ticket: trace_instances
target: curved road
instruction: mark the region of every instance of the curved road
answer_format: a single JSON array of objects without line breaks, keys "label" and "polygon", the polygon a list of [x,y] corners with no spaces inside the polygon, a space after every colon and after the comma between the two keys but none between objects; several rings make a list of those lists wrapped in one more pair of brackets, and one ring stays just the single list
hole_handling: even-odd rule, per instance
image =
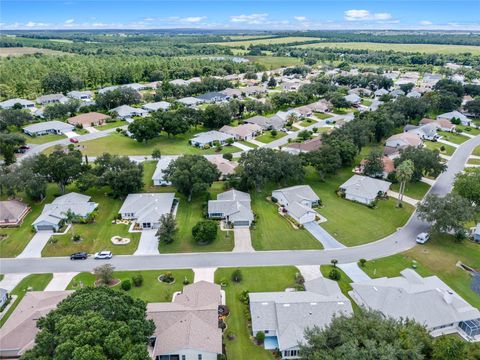
[{"label": "curved road", "polygon": [[[417,234],[428,229],[429,225],[419,220],[414,213],[405,226],[390,236],[372,243],[354,247],[339,249],[321,250],[260,251],[252,253],[238,253],[228,252],[177,254],[168,254],[140,256],[131,255],[121,256],[116,256],[109,262],[118,270],[176,269],[184,268],[255,266],[294,265],[314,265],[329,264],[331,259],[335,258],[341,263],[348,263],[357,261],[361,258],[370,259],[384,257],[405,251],[415,246],[415,238]],[[90,259],[83,261],[72,261],[64,257],[52,258],[25,259],[13,258],[0,260],[0,273],[28,273],[92,271],[94,267],[103,262]],[[461,144],[449,161],[447,171],[440,175],[429,192],[443,196],[450,192],[456,174],[462,171],[465,163],[475,147],[480,146],[480,135]]]}]

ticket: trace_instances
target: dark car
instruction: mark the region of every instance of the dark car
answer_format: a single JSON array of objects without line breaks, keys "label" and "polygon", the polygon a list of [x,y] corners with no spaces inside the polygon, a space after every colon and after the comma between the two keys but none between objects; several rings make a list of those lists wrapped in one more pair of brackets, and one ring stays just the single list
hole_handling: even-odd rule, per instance
[{"label": "dark car", "polygon": [[71,255],[70,258],[72,260],[84,260],[88,258],[88,254],[85,252],[79,252]]}]

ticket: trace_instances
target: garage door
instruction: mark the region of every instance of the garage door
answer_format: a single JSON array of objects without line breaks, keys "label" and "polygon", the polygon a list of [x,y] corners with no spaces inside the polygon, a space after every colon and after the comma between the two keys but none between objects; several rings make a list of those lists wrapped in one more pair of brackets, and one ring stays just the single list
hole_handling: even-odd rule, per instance
[{"label": "garage door", "polygon": [[54,230],[54,228],[50,225],[40,225],[38,226],[37,227],[37,231],[48,230]]},{"label": "garage door", "polygon": [[235,221],[234,224],[234,226],[249,226],[249,222],[247,221]]}]

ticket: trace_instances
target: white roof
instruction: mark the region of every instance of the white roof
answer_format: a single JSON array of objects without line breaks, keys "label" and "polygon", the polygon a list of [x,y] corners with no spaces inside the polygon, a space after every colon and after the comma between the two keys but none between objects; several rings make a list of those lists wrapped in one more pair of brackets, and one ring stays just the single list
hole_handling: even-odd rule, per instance
[{"label": "white roof", "polygon": [[0,108],[8,109],[9,108],[13,107],[14,105],[18,103],[22,105],[23,106],[33,106],[35,105],[33,101],[28,100],[19,98],[15,98],[13,99],[9,99],[2,102],[0,102]]},{"label": "white roof", "polygon": [[339,187],[344,190],[346,194],[364,197],[368,199],[373,199],[377,197],[379,192],[387,192],[390,187],[391,183],[382,180],[376,179],[370,177],[357,175],[353,175],[353,176]]},{"label": "white roof", "polygon": [[229,217],[230,221],[244,220],[253,221],[254,217],[251,207],[251,203],[250,194],[233,189],[230,190],[217,195],[217,200],[212,200],[208,201],[208,213],[221,213]]},{"label": "white roof", "polygon": [[174,159],[173,157],[162,157],[162,158],[158,160],[155,171],[152,177],[152,180],[163,181],[164,179],[164,174],[163,172],[169,165]]},{"label": "white roof", "polygon": [[215,130],[211,130],[213,131],[204,132],[196,134],[192,140],[201,144],[206,144],[210,143],[214,141],[224,141],[228,139],[232,138],[232,135],[226,134]]},{"label": "white roof", "polygon": [[455,111],[450,112],[441,114],[437,116],[437,119],[446,119],[450,120],[454,118],[457,118],[461,120],[470,120],[465,115],[460,112],[455,110]]},{"label": "white roof", "polygon": [[156,111],[160,109],[165,110],[166,110],[172,105],[168,102],[164,101],[160,101],[158,102],[148,103],[143,105],[142,108],[149,111]]},{"label": "white roof", "polygon": [[290,187],[276,190],[272,191],[272,197],[277,197],[280,193],[287,199],[288,203],[286,206],[287,211],[296,217],[299,218],[307,213],[316,212],[309,207],[303,204],[302,201],[306,201],[311,202],[319,201],[319,198],[309,185],[299,185]]},{"label": "white roof", "polygon": [[70,131],[74,130],[74,126],[70,124],[63,122],[55,120],[51,121],[36,123],[26,126],[23,128],[25,132],[34,133],[41,132],[49,130],[55,130],[55,131],[64,133]]},{"label": "white roof", "polygon": [[127,213],[133,213],[135,218],[138,223],[158,223],[161,216],[171,212],[175,193],[140,193],[136,194],[129,194],[118,212],[122,214]]},{"label": "white roof", "polygon": [[194,97],[183,97],[185,98],[178,99],[177,102],[179,102],[188,106],[191,105],[195,105],[203,102],[202,100]]},{"label": "white roof", "polygon": [[120,106],[115,108],[111,110],[110,111],[110,112],[114,112],[118,114],[118,116],[122,117],[126,117],[140,115],[146,114],[147,112],[146,110],[139,108],[134,108],[128,105],[122,105]]}]

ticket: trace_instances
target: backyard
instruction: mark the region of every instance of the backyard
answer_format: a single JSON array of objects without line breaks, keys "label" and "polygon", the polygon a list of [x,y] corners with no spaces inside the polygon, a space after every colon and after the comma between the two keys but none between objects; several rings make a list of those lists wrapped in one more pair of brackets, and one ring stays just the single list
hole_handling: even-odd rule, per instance
[{"label": "backyard", "polygon": [[[192,284],[194,275],[192,270],[187,270],[157,270],[135,271],[114,271],[114,277],[122,281],[129,279],[131,280],[133,276],[142,275],[144,284],[140,287],[133,286],[128,292],[131,296],[141,299],[146,302],[170,302],[174,293],[182,290],[184,286],[183,282],[185,278]],[[93,286],[95,279],[93,273],[84,272],[75,276],[67,287],[68,290],[74,290],[84,286]],[[158,276],[164,274],[170,271],[175,279],[175,283],[169,284],[158,281]],[[116,284],[113,288],[120,289],[120,284]]]},{"label": "backyard", "polygon": [[231,281],[232,272],[236,269],[230,268],[220,268],[215,273],[215,283],[221,283],[226,280],[229,283],[225,289],[226,295],[226,302],[230,310],[230,314],[227,319],[227,332],[231,333],[235,336],[234,340],[225,339],[227,356],[229,359],[240,360],[251,360],[274,359],[273,355],[259,346],[256,346],[250,339],[251,334],[248,322],[245,313],[246,305],[241,302],[239,298],[243,291],[256,292],[282,291],[289,287],[293,287],[295,276],[299,269],[292,267],[258,267],[240,268],[244,279],[239,283],[235,283]]}]

